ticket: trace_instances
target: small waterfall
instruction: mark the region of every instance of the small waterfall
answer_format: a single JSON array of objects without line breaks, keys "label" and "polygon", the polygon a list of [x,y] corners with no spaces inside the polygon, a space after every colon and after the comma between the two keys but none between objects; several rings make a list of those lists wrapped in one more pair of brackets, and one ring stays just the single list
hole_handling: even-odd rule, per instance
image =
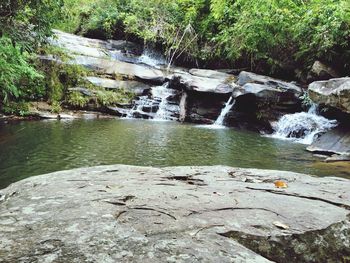
[{"label": "small waterfall", "polygon": [[226,116],[235,104],[235,99],[231,96],[227,102],[226,101],[225,107],[224,107],[216,121],[214,122],[213,126],[222,127],[224,126],[224,121]]},{"label": "small waterfall", "polygon": [[306,144],[312,144],[312,143],[318,134],[325,132],[337,126],[337,120],[329,120],[317,114],[317,105],[312,105],[308,112],[302,112],[291,114],[284,115],[280,120],[273,125],[275,131],[271,137],[281,139],[289,139],[299,143]]},{"label": "small waterfall", "polygon": [[175,116],[174,118],[174,113],[179,112],[179,106],[175,104],[171,104],[168,100],[169,97],[175,94],[174,90],[170,89],[168,89],[168,83],[166,83],[162,86],[160,86],[152,88],[152,94],[154,99],[159,101],[159,104],[158,109],[155,115],[154,120],[176,120]]},{"label": "small waterfall", "polygon": [[134,106],[129,112],[126,117],[127,119],[138,118],[142,118],[158,120],[176,120],[180,110],[178,105],[168,100],[171,96],[175,95],[176,91],[168,88],[168,83],[163,84],[165,85],[160,86],[152,87],[150,96],[142,96],[136,101]]},{"label": "small waterfall", "polygon": [[157,67],[162,65],[166,65],[167,63],[165,59],[162,55],[161,53],[155,51],[148,48],[146,48],[143,52],[143,53],[138,59],[138,63],[146,64],[147,65],[153,67]]}]

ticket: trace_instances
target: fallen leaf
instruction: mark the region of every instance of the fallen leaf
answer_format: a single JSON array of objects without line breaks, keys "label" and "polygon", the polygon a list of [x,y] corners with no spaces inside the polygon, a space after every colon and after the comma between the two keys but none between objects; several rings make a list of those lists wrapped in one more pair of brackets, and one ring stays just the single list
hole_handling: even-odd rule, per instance
[{"label": "fallen leaf", "polygon": [[285,224],[278,221],[273,222],[274,225],[279,228],[282,229],[286,230],[290,228],[289,226]]},{"label": "fallen leaf", "polygon": [[288,187],[286,183],[283,181],[277,180],[279,181],[275,181],[275,183],[274,181],[275,187],[280,188],[287,188]]}]

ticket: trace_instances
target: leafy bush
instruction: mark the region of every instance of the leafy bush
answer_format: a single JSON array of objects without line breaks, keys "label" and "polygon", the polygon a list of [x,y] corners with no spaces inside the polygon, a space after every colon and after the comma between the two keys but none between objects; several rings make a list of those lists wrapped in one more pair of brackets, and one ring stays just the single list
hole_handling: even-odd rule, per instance
[{"label": "leafy bush", "polygon": [[[350,21],[349,0],[259,0],[255,1],[247,0],[152,0],[148,1],[136,0],[111,0],[105,1],[99,0],[91,1],[81,14],[80,32],[93,36],[106,38],[113,37],[129,37],[161,45],[165,50],[170,58],[178,59],[184,54],[205,63],[218,60],[226,65],[248,67],[255,71],[276,72],[280,71],[294,74],[294,70],[300,69],[306,72],[315,60],[321,60],[344,70],[344,74],[349,69],[350,51],[349,40]],[[70,2],[79,0],[66,0]]]},{"label": "leafy bush", "polygon": [[12,41],[9,38],[3,37],[0,40],[0,97],[3,103],[7,104],[10,100],[15,99],[21,99],[30,97],[31,94],[40,95],[43,91],[36,86],[34,81],[39,78],[43,78],[43,76],[36,71],[34,67],[29,64],[29,54],[25,52],[23,53],[21,52],[19,47],[13,45]]}]

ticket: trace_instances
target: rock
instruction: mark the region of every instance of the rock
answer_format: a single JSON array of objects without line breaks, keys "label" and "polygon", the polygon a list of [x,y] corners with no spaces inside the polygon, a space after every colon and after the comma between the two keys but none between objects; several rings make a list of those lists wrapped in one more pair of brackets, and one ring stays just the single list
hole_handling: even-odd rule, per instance
[{"label": "rock", "polygon": [[68,88],[68,91],[73,92],[79,92],[84,95],[89,96],[94,96],[95,94],[95,92],[86,88],[80,87],[77,87],[73,88]]},{"label": "rock", "polygon": [[332,78],[338,78],[339,76],[339,75],[335,70],[319,61],[315,61],[307,77],[308,81],[322,80],[326,80]]},{"label": "rock", "polygon": [[234,78],[234,76],[226,73],[214,70],[202,69],[190,69],[189,72],[191,74],[198,77],[212,78],[217,79],[221,79],[225,80],[229,78]]},{"label": "rock", "polygon": [[309,150],[307,151],[333,154],[333,153],[342,155],[346,155],[350,154],[350,129],[346,127],[340,126],[322,135],[311,145],[306,149]]},{"label": "rock", "polygon": [[308,91],[310,98],[314,103],[329,107],[332,107],[340,110],[346,113],[350,113],[350,77],[340,78],[332,79],[325,81],[317,81],[310,84]]},{"label": "rock", "polygon": [[336,155],[332,155],[332,156],[325,159],[325,162],[339,162],[350,161],[350,154],[342,155],[334,154]]},{"label": "rock", "polygon": [[108,89],[123,89],[126,91],[134,93],[137,96],[145,95],[146,93],[150,91],[151,87],[149,85],[136,81],[128,80],[122,81],[124,80],[117,80],[105,78],[97,77],[89,76],[91,77],[86,77],[87,80],[94,85]]},{"label": "rock", "polygon": [[111,112],[111,113],[115,114],[119,116],[126,116],[129,112],[130,110],[119,107],[113,107],[109,106],[107,107]]},{"label": "rock", "polygon": [[92,57],[84,56],[74,56],[74,59],[70,63],[84,66],[92,70],[98,71],[100,73],[115,76],[121,77],[132,80],[137,79],[157,84],[163,84],[165,81],[165,74],[160,70],[150,68],[146,66],[140,65],[119,61],[113,61],[108,59],[104,59]]},{"label": "rock", "polygon": [[[243,71],[239,74],[237,84],[243,87],[243,89],[247,89],[249,93],[257,93],[261,92],[265,88],[270,93],[274,91],[279,94],[284,94],[297,100],[299,99],[303,92],[301,88],[296,85],[295,84],[279,80],[269,77],[249,72]],[[261,84],[259,85],[251,85],[253,84]],[[248,84],[248,86],[244,86]]]},{"label": "rock", "polygon": [[204,93],[221,94],[231,94],[235,85],[232,80],[228,79],[217,78],[213,78],[199,77],[188,74],[175,74],[171,79],[169,85],[170,88],[178,89],[182,89],[186,91],[192,91]]},{"label": "rock", "polygon": [[[218,166],[214,167],[181,167],[159,168],[113,165],[70,170],[32,177],[13,184],[0,192],[0,253],[2,262],[209,262],[340,262],[350,256],[350,192],[350,180],[338,178],[319,178],[289,172],[234,168]],[[285,189],[277,189],[273,183],[281,179],[289,186]]]}]

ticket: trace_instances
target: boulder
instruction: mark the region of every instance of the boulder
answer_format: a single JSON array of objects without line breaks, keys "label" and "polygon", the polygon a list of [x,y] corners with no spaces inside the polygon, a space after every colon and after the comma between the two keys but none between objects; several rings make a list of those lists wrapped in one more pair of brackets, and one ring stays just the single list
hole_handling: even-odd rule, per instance
[{"label": "boulder", "polygon": [[[0,192],[0,253],[2,262],[209,262],[341,262],[350,257],[350,180],[338,178],[319,178],[289,172],[234,168],[218,166],[210,167],[179,167],[159,168],[112,165],[63,171],[29,178],[13,184]],[[277,188],[275,184],[281,186],[288,188]]]},{"label": "boulder", "polygon": [[[278,95],[277,97],[281,97],[281,94],[285,94],[289,98],[293,98],[297,101],[303,93],[302,89],[298,86],[294,84],[269,77],[249,72],[243,71],[239,74],[237,84],[243,87],[244,91],[246,88],[248,92],[253,93],[259,93],[265,88],[267,91],[267,95],[271,94],[274,90]],[[251,85],[253,84],[260,84],[258,85]]]},{"label": "boulder", "polygon": [[339,75],[335,70],[330,67],[319,61],[315,61],[307,77],[308,81],[321,80],[326,80],[332,78],[338,78],[339,76]]},{"label": "boulder", "polygon": [[306,149],[309,151],[313,152],[317,152],[331,154],[349,155],[350,153],[350,129],[347,127],[340,126],[322,135],[313,143]]},{"label": "boulder", "polygon": [[346,113],[350,113],[350,77],[340,78],[332,79],[324,81],[317,81],[310,84],[308,91],[310,98],[314,103],[321,105],[338,109]]}]

